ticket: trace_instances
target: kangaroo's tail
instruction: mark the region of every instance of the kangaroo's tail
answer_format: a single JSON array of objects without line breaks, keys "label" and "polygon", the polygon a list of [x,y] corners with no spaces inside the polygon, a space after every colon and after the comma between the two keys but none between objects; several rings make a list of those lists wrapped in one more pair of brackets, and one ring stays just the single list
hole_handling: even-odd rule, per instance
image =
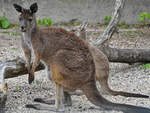
[{"label": "kangaroo's tail", "polygon": [[110,88],[108,84],[108,80],[105,78],[106,79],[102,78],[99,78],[102,76],[98,76],[100,77],[97,77],[97,79],[101,85],[102,89],[107,92],[109,93],[107,94],[110,94],[114,96],[121,95],[121,96],[130,97],[143,98],[150,98],[148,95],[140,94],[136,93],[132,93],[120,91],[115,91]]},{"label": "kangaroo's tail", "polygon": [[95,83],[91,82],[90,82],[86,84],[80,89],[84,92],[84,93],[88,99],[90,101],[95,105],[105,109],[108,110],[109,110],[123,111],[123,113],[150,113],[150,109],[142,107],[134,106],[125,104],[121,104],[113,103],[107,100],[100,95],[96,87]]}]

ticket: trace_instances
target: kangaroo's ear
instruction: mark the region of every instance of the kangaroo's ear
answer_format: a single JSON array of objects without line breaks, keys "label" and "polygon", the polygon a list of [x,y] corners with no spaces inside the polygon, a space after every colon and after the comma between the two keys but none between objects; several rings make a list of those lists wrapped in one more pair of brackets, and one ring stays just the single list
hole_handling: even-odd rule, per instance
[{"label": "kangaroo's ear", "polygon": [[30,9],[32,13],[36,13],[38,9],[37,3],[33,3],[30,7]]},{"label": "kangaroo's ear", "polygon": [[19,12],[22,13],[23,12],[23,8],[19,5],[15,4],[13,4],[14,8]]}]

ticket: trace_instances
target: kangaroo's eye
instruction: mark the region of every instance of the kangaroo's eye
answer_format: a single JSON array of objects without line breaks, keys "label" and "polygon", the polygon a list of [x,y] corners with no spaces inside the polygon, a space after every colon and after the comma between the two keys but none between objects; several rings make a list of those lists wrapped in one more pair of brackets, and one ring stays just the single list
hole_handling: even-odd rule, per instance
[{"label": "kangaroo's eye", "polygon": [[29,20],[31,23],[32,19],[31,18],[27,20]]}]

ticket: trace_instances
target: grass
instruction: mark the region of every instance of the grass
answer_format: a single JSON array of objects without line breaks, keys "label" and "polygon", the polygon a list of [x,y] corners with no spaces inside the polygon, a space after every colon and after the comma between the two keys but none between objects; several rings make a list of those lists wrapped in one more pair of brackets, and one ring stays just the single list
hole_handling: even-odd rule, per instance
[{"label": "grass", "polygon": [[142,36],[144,35],[143,31],[137,30],[135,31],[120,31],[127,37],[132,38]]},{"label": "grass", "polygon": [[19,27],[19,25],[17,24],[10,24],[9,27],[10,29],[15,27]]},{"label": "grass", "polygon": [[0,33],[6,34],[10,34],[10,32],[8,31],[3,31]]},{"label": "grass", "polygon": [[36,79],[35,82],[36,85],[39,85],[40,83],[40,81]]},{"label": "grass", "polygon": [[1,31],[0,33],[7,34],[11,36],[21,36],[21,33],[20,32],[16,32],[6,31]]},{"label": "grass", "polygon": [[119,24],[118,23],[118,27],[125,28],[127,29],[131,27],[131,25],[126,23],[127,22],[123,22]]},{"label": "grass", "polygon": [[14,36],[21,36],[21,33],[19,32],[11,32],[11,35]]},{"label": "grass", "polygon": [[14,91],[18,92],[20,90],[19,86],[16,86],[16,90]]},{"label": "grass", "polygon": [[17,50],[17,48],[10,48],[13,50]]},{"label": "grass", "polygon": [[150,64],[144,64],[139,66],[140,69],[144,69],[145,72],[147,69],[150,69]]}]

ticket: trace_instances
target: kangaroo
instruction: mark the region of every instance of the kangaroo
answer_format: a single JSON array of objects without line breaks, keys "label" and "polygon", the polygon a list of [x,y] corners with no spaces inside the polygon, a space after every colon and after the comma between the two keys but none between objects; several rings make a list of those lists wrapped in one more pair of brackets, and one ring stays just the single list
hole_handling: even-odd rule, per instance
[{"label": "kangaroo", "polygon": [[[145,95],[137,94],[133,93],[129,93],[120,91],[114,91],[110,89],[108,85],[109,69],[109,62],[107,57],[99,50],[95,47],[90,47],[92,48],[92,52],[91,50],[95,63],[96,67],[96,80],[98,80],[101,85],[102,88],[104,92],[108,93],[106,94],[110,94],[114,96],[115,96],[119,95],[129,97],[134,97],[145,98],[149,98],[149,96]],[[26,40],[22,40],[22,44],[21,44],[24,51],[24,53],[26,60],[28,72],[30,72],[31,66],[32,62],[31,64],[32,49],[29,45],[28,47],[28,42]],[[86,40],[86,33],[85,28],[87,25],[87,23],[84,23],[81,27],[80,32],[79,30],[80,35],[79,36]],[[49,65],[48,67],[48,65],[44,63],[45,66],[47,71],[47,78],[48,76],[49,80],[53,80],[52,79],[50,75]],[[33,79],[32,80],[33,82],[34,78],[35,77],[28,77]],[[25,37],[23,34],[23,39],[25,39]],[[31,84],[31,81],[29,78],[30,82]],[[89,46],[91,46],[90,44]]]},{"label": "kangaroo", "polygon": [[36,105],[26,105],[26,107],[31,108],[44,110],[44,109],[57,111],[61,111],[64,107],[64,90],[71,91],[78,89],[82,90],[90,102],[91,102],[95,105],[105,109],[107,110],[111,110],[122,111],[125,113],[150,113],[150,109],[142,107],[134,106],[125,104],[121,104],[113,103],[107,100],[100,95],[97,89],[95,81],[95,65],[93,57],[91,51],[91,49],[87,43],[82,39],[73,33],[61,28],[53,28],[39,29],[37,26],[35,14],[37,12],[38,8],[37,3],[35,3],[30,6],[30,9],[25,9],[20,6],[16,4],[14,4],[15,9],[19,12],[21,13],[19,17],[20,24],[21,30],[22,31],[24,35],[26,35],[25,39],[28,43],[28,45],[34,53],[33,63],[30,71],[30,75],[29,79],[33,80],[34,71],[40,60],[44,61],[44,62],[50,66],[50,69],[52,73],[52,78],[56,85],[56,103],[55,101],[56,108],[45,107],[40,105],[34,104]]}]

